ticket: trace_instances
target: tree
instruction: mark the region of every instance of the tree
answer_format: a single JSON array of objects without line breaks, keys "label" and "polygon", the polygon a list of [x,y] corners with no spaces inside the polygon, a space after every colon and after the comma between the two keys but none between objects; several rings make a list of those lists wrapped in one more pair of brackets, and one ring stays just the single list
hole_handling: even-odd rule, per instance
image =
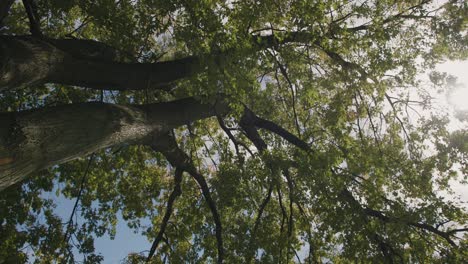
[{"label": "tree", "polygon": [[[450,189],[450,181],[466,179],[466,128],[450,132],[446,115],[432,110],[431,90],[420,82],[417,77],[445,59],[467,59],[467,3],[453,0],[440,4],[429,1],[233,1],[157,1],[153,0],[89,1],[1,1],[0,6],[0,108],[0,209],[1,261],[6,263],[37,262],[74,262],[73,247],[83,254],[86,262],[99,263],[103,258],[94,250],[93,237],[116,233],[117,215],[121,214],[130,226],[153,241],[152,247],[142,254],[129,253],[128,262],[178,263],[191,262],[246,263],[399,262],[460,263],[467,258],[467,212],[457,201],[439,194]],[[54,202],[42,195],[52,191],[76,202],[69,219],[62,220],[53,212]],[[435,72],[430,76],[434,86],[439,87],[450,77]],[[422,112],[419,118],[413,111]]]}]

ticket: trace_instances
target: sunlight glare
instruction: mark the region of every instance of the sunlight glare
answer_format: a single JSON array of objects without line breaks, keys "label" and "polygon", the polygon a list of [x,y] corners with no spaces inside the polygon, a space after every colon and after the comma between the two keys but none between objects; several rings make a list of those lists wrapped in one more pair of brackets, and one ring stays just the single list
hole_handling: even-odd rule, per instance
[{"label": "sunlight glare", "polygon": [[450,92],[448,96],[448,102],[456,109],[454,110],[463,111],[467,111],[468,109],[468,87],[464,86],[463,87],[457,88]]}]

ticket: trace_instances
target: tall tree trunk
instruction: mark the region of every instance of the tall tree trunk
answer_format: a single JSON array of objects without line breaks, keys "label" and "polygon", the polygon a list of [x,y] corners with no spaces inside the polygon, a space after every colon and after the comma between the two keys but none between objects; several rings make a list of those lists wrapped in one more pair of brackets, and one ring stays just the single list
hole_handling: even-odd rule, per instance
[{"label": "tall tree trunk", "polygon": [[222,103],[214,105],[203,104],[189,98],[166,103],[151,104],[142,106],[128,106],[99,103],[90,103],[76,104],[12,113],[0,113],[0,176],[0,190],[5,188],[23,179],[32,172],[69,161],[107,147],[116,146],[123,144],[142,144],[178,126],[224,112],[228,108]]},{"label": "tall tree trunk", "polygon": [[200,71],[200,63],[198,58],[190,57],[169,61],[153,63],[123,63],[110,60],[116,57],[111,48],[102,43],[89,40],[57,40],[37,38],[29,36],[0,36],[0,91],[28,86],[37,83],[54,83],[80,86],[97,89],[130,90],[155,89],[164,89],[171,83]]}]

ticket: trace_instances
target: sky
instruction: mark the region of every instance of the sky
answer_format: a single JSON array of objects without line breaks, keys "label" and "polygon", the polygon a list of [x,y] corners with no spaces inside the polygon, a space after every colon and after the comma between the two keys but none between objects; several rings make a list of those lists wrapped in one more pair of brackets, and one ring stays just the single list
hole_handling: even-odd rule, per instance
[{"label": "sky", "polygon": [[444,71],[448,73],[457,77],[457,82],[460,83],[460,87],[454,91],[449,95],[448,102],[451,106],[459,110],[468,110],[468,61],[451,61],[445,63],[439,64],[436,69],[440,71]]},{"label": "sky", "polygon": [[[96,253],[100,253],[104,258],[103,264],[114,264],[119,263],[130,253],[136,253],[150,250],[151,244],[146,238],[140,234],[135,234],[133,230],[130,229],[122,218],[121,214],[119,212],[115,239],[111,240],[108,235],[104,235],[103,237],[95,238],[95,245]],[[55,213],[62,218],[62,222],[68,221],[74,205],[76,201],[67,199],[62,196],[57,197],[54,190],[45,194],[43,198],[51,199],[55,201],[57,205]],[[74,251],[76,260],[81,260],[84,258],[76,251]],[[82,219],[80,219],[78,210],[77,212],[78,218],[78,223],[82,223]]]},{"label": "sky", "polygon": [[[466,61],[452,61],[441,64],[437,66],[436,70],[440,71],[445,72],[454,76],[457,77],[457,88],[448,93],[444,95],[444,99],[446,100],[447,106],[453,110],[464,111],[468,111],[468,60]],[[468,211],[468,185],[463,185],[452,181],[452,188],[455,193],[455,195],[460,197],[463,202],[465,202],[465,207]],[[453,118],[450,127],[451,130],[468,129],[468,125],[467,122],[463,123]]]}]

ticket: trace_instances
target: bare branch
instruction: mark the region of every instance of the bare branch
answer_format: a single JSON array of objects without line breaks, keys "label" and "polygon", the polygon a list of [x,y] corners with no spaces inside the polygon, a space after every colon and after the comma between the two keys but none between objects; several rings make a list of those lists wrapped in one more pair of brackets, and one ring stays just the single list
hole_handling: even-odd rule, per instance
[{"label": "bare branch", "polygon": [[[293,207],[294,201],[294,186],[290,175],[288,169],[284,169],[283,171],[287,181],[289,196],[289,211],[288,230],[287,237],[288,245],[288,249],[291,242],[292,234],[294,226],[294,217],[293,213],[294,213]],[[287,258],[289,261],[289,249],[287,252]]]},{"label": "bare branch", "polygon": [[395,104],[392,100],[390,96],[386,93],[385,92],[385,96],[387,100],[390,104],[393,110],[394,115],[398,122],[399,122],[402,129],[409,144],[411,141],[411,139],[404,125],[404,123],[398,115],[398,112],[395,106]]},{"label": "bare branch", "polygon": [[205,198],[206,202],[207,202],[213,216],[216,228],[216,235],[218,250],[218,264],[223,262],[224,253],[222,235],[222,227],[220,217],[218,212],[214,201],[211,196],[210,190],[204,177],[196,171],[195,171],[193,165],[192,168],[188,171],[195,180],[199,185]]},{"label": "bare branch", "polygon": [[447,233],[449,234],[453,234],[459,232],[468,232],[468,227],[464,227],[466,228],[453,229],[448,231]]},{"label": "bare branch", "polygon": [[281,73],[286,80],[290,89],[292,103],[291,101],[292,108],[296,129],[299,136],[300,136],[300,129],[297,112],[296,109],[296,97],[293,83],[290,78],[285,65],[282,64],[274,54],[270,52],[271,55],[275,60],[279,68]]},{"label": "bare branch", "polygon": [[[280,229],[280,236],[282,235],[284,228],[284,223],[286,218],[287,220],[287,213],[283,203],[282,195],[281,191],[280,184],[277,184],[278,201],[279,204],[281,209],[282,215],[282,217]],[[282,248],[280,248],[280,259],[282,259]]]}]

